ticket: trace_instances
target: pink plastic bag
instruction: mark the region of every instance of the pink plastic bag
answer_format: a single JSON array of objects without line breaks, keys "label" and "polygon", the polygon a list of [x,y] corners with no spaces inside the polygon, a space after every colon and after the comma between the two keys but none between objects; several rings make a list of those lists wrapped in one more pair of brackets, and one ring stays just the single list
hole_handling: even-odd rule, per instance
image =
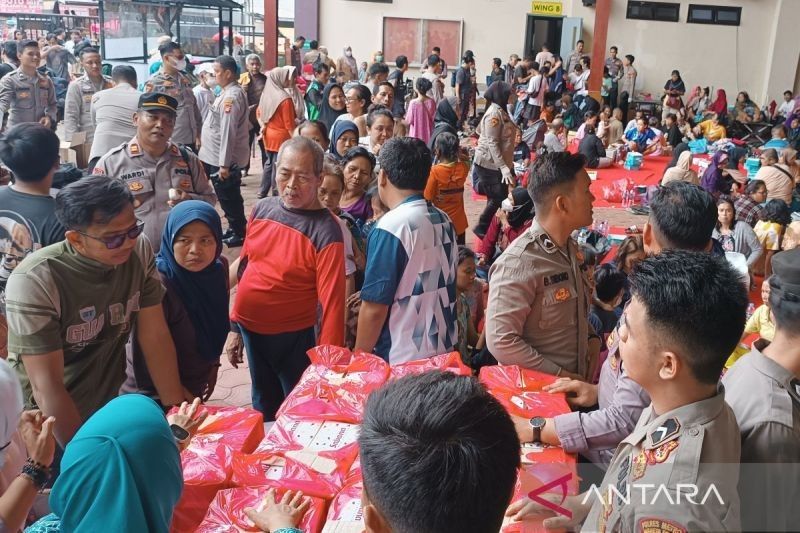
[{"label": "pink plastic bag", "polygon": [[634,181],[628,178],[624,178],[615,181],[610,185],[604,185],[602,189],[603,199],[610,203],[622,203],[623,199],[623,193],[633,189],[635,185]]},{"label": "pink plastic bag", "polygon": [[[232,407],[203,405],[199,412],[207,412],[208,416],[198,430],[197,434],[193,438],[193,442],[207,440],[224,443],[233,450],[248,453],[254,450],[264,437],[263,414],[253,409],[241,407]],[[168,414],[176,413],[178,408],[172,408]]]},{"label": "pink plastic bag", "polygon": [[407,375],[420,374],[432,370],[437,370],[448,371],[458,375],[463,375],[467,376],[472,375],[472,370],[464,364],[458,352],[450,352],[452,353],[438,355],[433,357],[409,362],[396,365],[391,367],[391,372],[390,379],[396,379]]},{"label": "pink plastic bag", "polygon": [[557,378],[551,375],[514,366],[503,366],[498,365],[481,368],[479,379],[487,388],[494,397],[513,415],[525,417],[540,416],[550,417],[560,414],[569,413],[570,409],[563,394],[555,394],[541,391],[542,387],[553,383]]},{"label": "pink plastic bag", "polygon": [[363,488],[363,482],[359,479],[347,485],[340,491],[332,501],[329,508],[324,533],[334,533],[355,531],[360,527],[363,531],[363,510],[361,497]]},{"label": "pink plastic bag", "polygon": [[210,503],[218,491],[228,487],[231,471],[231,451],[229,447],[221,442],[201,442],[193,439],[189,447],[181,453],[181,460],[184,479],[184,488],[179,501],[174,511],[171,528],[173,532],[180,533],[193,531],[202,520]]}]

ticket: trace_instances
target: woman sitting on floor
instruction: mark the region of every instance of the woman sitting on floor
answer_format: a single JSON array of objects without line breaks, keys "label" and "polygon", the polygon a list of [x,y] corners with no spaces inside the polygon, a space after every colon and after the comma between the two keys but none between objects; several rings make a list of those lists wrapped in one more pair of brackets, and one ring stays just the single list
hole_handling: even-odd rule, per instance
[{"label": "woman sitting on floor", "polygon": [[606,152],[605,147],[595,132],[595,126],[591,124],[584,124],[585,130],[585,137],[580,141],[579,148],[579,152],[587,159],[586,167],[591,169],[600,168],[607,168],[611,166],[612,160],[606,156]]},{"label": "woman sitting on floor", "polygon": [[534,215],[533,202],[526,188],[522,187],[515,187],[502,203],[501,208],[494,217],[491,222],[485,236],[480,242],[477,251],[479,267],[487,269],[493,262],[514,240],[531,226]]},{"label": "woman sitting on floor", "polygon": [[754,231],[747,223],[736,220],[734,203],[729,198],[722,198],[717,201],[718,219],[716,226],[711,236],[720,243],[724,251],[740,253],[746,257],[748,269],[751,269],[761,256],[763,252],[763,248]]},{"label": "woman sitting on floor", "polygon": [[668,168],[665,172],[661,181],[661,186],[673,181],[683,181],[697,185],[699,185],[699,178],[696,172],[691,169],[691,165],[693,154],[683,142],[681,146],[686,146],[686,148],[679,152],[676,148],[675,155],[678,155],[675,166]]}]

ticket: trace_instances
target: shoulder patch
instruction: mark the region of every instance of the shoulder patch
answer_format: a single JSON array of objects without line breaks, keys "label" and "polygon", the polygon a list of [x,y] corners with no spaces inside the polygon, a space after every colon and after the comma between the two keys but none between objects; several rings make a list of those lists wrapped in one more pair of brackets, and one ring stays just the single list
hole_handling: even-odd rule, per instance
[{"label": "shoulder patch", "polygon": [[96,166],[95,166],[92,172],[93,175],[105,175],[105,171],[102,167]]},{"label": "shoulder patch", "polygon": [[638,533],[686,533],[688,529],[672,521],[659,518],[653,518],[647,517],[639,520],[637,530]]},{"label": "shoulder patch", "polygon": [[678,435],[681,429],[681,425],[677,418],[673,417],[668,419],[660,426],[650,433],[650,439],[652,443],[651,447],[656,447]]},{"label": "shoulder patch", "polygon": [[130,143],[128,146],[131,155],[138,155],[141,153],[141,149],[137,143]]},{"label": "shoulder patch", "polygon": [[679,444],[678,440],[671,440],[651,450],[645,450],[646,460],[647,464],[653,465],[665,462],[668,459],[671,452],[678,448]]},{"label": "shoulder patch", "polygon": [[493,117],[489,119],[489,124],[491,127],[495,127],[499,126],[500,122],[498,118],[494,117]]}]

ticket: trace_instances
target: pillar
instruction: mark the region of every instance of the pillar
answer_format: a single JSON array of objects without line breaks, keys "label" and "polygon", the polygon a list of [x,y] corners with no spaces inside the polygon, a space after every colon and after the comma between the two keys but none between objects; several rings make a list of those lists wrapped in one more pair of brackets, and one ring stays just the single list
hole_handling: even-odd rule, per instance
[{"label": "pillar", "polygon": [[607,43],[608,24],[610,16],[612,0],[596,0],[595,11],[594,32],[592,42],[591,69],[588,88],[590,95],[598,101],[602,102],[600,94]]},{"label": "pillar", "polygon": [[[264,66],[266,70],[272,69],[278,65],[277,61],[278,53],[278,0],[264,0]],[[279,53],[283,53],[282,49]]]}]

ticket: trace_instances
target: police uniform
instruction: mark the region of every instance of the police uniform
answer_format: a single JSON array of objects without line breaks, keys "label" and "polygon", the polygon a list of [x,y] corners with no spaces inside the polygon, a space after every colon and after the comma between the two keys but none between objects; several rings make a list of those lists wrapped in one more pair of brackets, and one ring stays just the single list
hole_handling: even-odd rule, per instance
[{"label": "police uniform", "polygon": [[196,139],[200,137],[200,132],[202,125],[202,120],[196,101],[189,78],[183,74],[170,75],[160,70],[145,84],[143,93],[161,93],[169,95],[176,99],[178,103],[176,124],[171,138],[173,142],[189,146],[195,147]]},{"label": "police uniform", "polygon": [[54,85],[49,77],[38,72],[34,76],[30,77],[18,68],[2,78],[0,82],[0,125],[6,113],[8,114],[7,129],[21,123],[38,122],[45,116],[50,118],[52,126],[55,127],[57,120],[57,105]]},{"label": "police uniform", "polygon": [[[214,191],[198,158],[188,149],[181,151],[177,145],[171,142],[167,142],[167,150],[157,159],[146,153],[135,137],[129,141],[111,150],[98,161],[92,173],[124,180],[133,196],[136,216],[145,223],[144,231],[157,254],[159,250],[163,228],[170,211],[169,200],[169,189],[174,188],[187,194],[192,199],[205,201],[213,206],[216,201]],[[164,110],[174,112],[178,104],[170,97],[159,94],[146,94],[140,98],[139,109],[144,111],[151,110]]]},{"label": "police uniform", "polygon": [[86,131],[86,142],[92,142],[94,136],[95,124],[92,118],[92,99],[94,94],[105,89],[110,89],[113,85],[110,78],[103,76],[100,82],[96,83],[85,74],[69,85],[65,99],[64,122],[66,140],[70,141],[74,133]]},{"label": "police uniform", "polygon": [[489,293],[486,328],[486,340],[490,351],[500,363],[520,366],[556,375],[566,371],[588,377],[588,337],[592,331],[587,320],[590,295],[586,275],[581,269],[582,258],[576,242],[570,238],[565,249],[558,248],[535,218],[532,226],[516,239],[495,262],[490,271]]},{"label": "police uniform", "polygon": [[[800,524],[800,413],[800,380],[790,371],[754,347],[751,352],[738,360],[723,378],[727,401],[735,413],[740,428],[742,443],[740,494],[742,503],[742,525],[744,530],[782,531],[795,530]],[[779,280],[783,291],[800,296],[800,248],[776,254],[772,260],[773,273]]]},{"label": "police uniform", "polygon": [[217,176],[220,167],[235,168],[227,180],[212,179],[221,206],[228,221],[230,230],[239,238],[244,238],[246,229],[246,220],[241,192],[241,170],[249,165],[250,153],[248,138],[249,125],[247,96],[238,82],[232,82],[224,88],[211,107],[203,125],[199,158],[206,166],[206,170],[209,176]]},{"label": "police uniform", "polygon": [[622,441],[617,449],[601,486],[590,489],[594,502],[581,530],[601,533],[628,531],[648,533],[702,531],[739,531],[739,496],[736,488],[739,476],[738,463],[741,449],[738,428],[734,414],[724,399],[724,391],[721,387],[713,397],[683,406],[660,415],[655,414],[652,405],[645,409],[633,433]]}]

